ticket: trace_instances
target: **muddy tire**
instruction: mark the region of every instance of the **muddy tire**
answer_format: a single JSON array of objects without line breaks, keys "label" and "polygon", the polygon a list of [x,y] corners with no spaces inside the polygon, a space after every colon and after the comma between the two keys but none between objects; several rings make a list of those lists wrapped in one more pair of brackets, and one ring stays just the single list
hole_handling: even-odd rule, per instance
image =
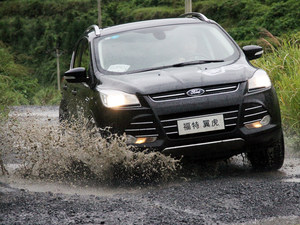
[{"label": "muddy tire", "polygon": [[68,122],[70,117],[69,114],[67,107],[67,103],[63,100],[62,100],[59,107],[59,121],[62,122]]},{"label": "muddy tire", "polygon": [[284,160],[284,151],[285,153],[284,146],[284,141],[282,133],[281,135],[278,141],[277,141],[272,145],[264,149],[263,149],[256,150],[254,149],[247,154],[247,156],[252,165],[253,169],[264,170],[277,170],[281,168],[283,164]]}]

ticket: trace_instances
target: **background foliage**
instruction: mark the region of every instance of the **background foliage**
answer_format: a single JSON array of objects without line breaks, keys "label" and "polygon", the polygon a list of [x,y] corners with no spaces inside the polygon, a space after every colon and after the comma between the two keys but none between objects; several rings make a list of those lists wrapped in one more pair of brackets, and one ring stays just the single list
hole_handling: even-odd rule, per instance
[{"label": "background foliage", "polygon": [[[64,71],[68,69],[71,52],[76,41],[82,32],[89,26],[97,23],[97,0],[45,0],[41,1],[37,0],[2,0],[0,3],[0,40],[7,45],[16,57],[16,62],[28,67],[32,70],[31,76],[36,78],[41,85],[47,86],[56,84],[56,68],[55,49],[58,48],[63,52],[61,69]],[[256,42],[260,35],[261,27],[269,30],[272,34],[277,36],[299,30],[300,24],[300,1],[296,0],[279,1],[271,0],[193,0],[193,7],[194,11],[199,11],[218,22],[232,35],[234,39],[243,43]],[[184,0],[102,0],[103,27],[140,20],[159,18],[176,17],[184,12]]]},{"label": "background foliage", "polygon": [[277,91],[277,94],[281,104],[281,110],[284,128],[289,132],[295,134],[300,148],[300,41],[300,32],[290,36],[286,36],[282,38],[277,38],[268,32],[266,32],[266,38],[260,39],[260,42],[268,47],[270,52],[255,62],[255,65],[266,70],[270,76]]}]

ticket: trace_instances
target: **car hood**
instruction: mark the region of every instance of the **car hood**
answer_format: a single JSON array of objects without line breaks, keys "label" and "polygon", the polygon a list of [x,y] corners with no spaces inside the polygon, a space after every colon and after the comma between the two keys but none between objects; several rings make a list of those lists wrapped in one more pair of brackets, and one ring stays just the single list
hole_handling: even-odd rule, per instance
[{"label": "car hood", "polygon": [[213,85],[233,83],[237,83],[245,81],[252,77],[256,69],[248,64],[247,62],[239,60],[233,64],[222,66],[216,64],[195,65],[176,68],[169,68],[163,69],[124,75],[103,75],[101,78],[102,85],[100,85],[100,88],[119,90],[129,93],[138,93],[143,95],[184,89],[197,87],[201,87]]}]

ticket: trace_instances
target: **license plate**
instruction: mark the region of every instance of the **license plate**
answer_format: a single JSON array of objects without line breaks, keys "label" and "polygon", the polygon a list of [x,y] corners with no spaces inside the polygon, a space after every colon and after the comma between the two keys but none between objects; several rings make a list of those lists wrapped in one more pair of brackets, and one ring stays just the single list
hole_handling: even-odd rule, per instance
[{"label": "license plate", "polygon": [[223,115],[215,115],[213,116],[199,117],[188,119],[182,120],[178,120],[177,122],[179,135],[185,135],[189,134],[205,132],[212,131],[221,130],[225,129],[224,120],[224,119]]}]

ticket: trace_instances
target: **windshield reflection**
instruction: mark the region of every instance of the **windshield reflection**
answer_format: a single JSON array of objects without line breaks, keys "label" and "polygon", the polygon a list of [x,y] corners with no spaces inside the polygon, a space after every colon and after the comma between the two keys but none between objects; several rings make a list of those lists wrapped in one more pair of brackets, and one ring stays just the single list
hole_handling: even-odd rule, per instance
[{"label": "windshield reflection", "polygon": [[184,24],[180,25],[176,25],[156,27],[142,29],[124,32],[100,38],[96,45],[98,52],[98,64],[103,72],[117,74],[128,73],[173,67],[179,67],[198,64],[224,62],[234,60],[238,57],[238,52],[235,46],[229,38],[216,25],[210,24]]}]

